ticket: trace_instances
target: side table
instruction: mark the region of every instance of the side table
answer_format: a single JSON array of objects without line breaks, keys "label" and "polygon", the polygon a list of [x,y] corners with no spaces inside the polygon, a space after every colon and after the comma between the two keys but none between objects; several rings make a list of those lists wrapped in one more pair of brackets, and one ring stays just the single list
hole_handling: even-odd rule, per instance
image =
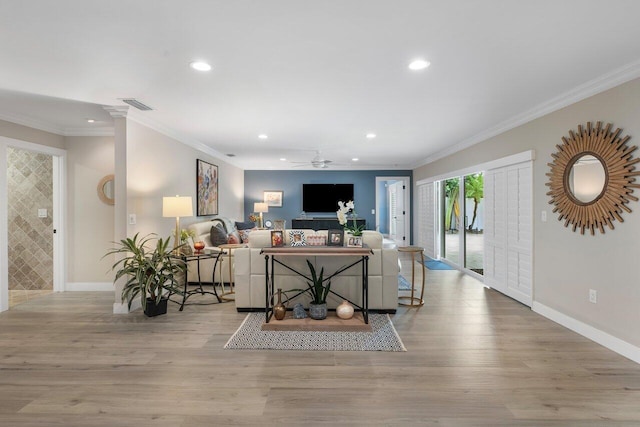
[{"label": "side table", "polygon": [[235,295],[234,285],[234,281],[232,280],[233,274],[232,251],[235,249],[248,247],[246,244],[222,244],[218,246],[223,252],[222,256],[226,253],[226,257],[228,261],[229,265],[229,290],[225,292],[224,285],[222,266],[220,272],[220,278],[222,293],[220,294],[220,298],[225,301],[233,301],[235,297],[230,297],[229,295]]},{"label": "side table", "polygon": [[[414,246],[408,246],[404,247],[398,247],[398,252],[409,253],[411,254],[412,275],[411,276],[411,296],[399,296],[399,300],[409,300],[408,303],[399,302],[399,305],[411,307],[419,307],[424,305],[425,273],[426,272],[424,260],[424,250],[422,247]],[[422,284],[419,298],[418,296],[414,296],[415,286],[415,271],[416,257],[419,253],[422,270]]]},{"label": "side table", "polygon": [[[182,292],[182,302],[172,301],[180,304],[180,308],[179,311],[183,311],[183,309],[186,304],[186,300],[192,295],[200,293],[201,295],[208,294],[215,295],[218,303],[222,302],[221,296],[217,292],[215,285],[215,272],[222,253],[218,252],[213,252],[209,253],[197,253],[189,255],[179,254],[171,255],[171,257],[181,261],[186,264],[191,261],[197,261],[198,283],[198,289],[192,290],[188,290],[189,283],[185,272],[184,288]],[[200,271],[200,261],[204,259],[215,259],[212,277],[212,291],[206,291],[203,289]],[[197,305],[206,305],[216,303],[215,302],[203,303],[191,303]]]}]

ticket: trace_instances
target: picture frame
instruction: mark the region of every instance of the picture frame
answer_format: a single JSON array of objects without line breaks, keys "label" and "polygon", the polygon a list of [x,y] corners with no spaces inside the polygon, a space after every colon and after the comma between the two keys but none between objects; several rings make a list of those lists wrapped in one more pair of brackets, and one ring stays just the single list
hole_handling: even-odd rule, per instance
[{"label": "picture frame", "polygon": [[296,246],[306,246],[306,239],[305,234],[303,230],[290,230],[289,233],[290,245],[295,247]]},{"label": "picture frame", "polygon": [[274,247],[280,247],[284,246],[284,232],[281,230],[272,230],[271,233],[271,246]]},{"label": "picture frame", "polygon": [[197,187],[196,191],[197,211],[197,216],[217,215],[219,213],[218,208],[218,199],[219,201],[218,187],[219,181],[218,166],[197,158],[196,163],[196,183]]},{"label": "picture frame", "polygon": [[270,207],[283,207],[283,191],[277,190],[265,190],[263,193],[263,201]]},{"label": "picture frame", "polygon": [[346,247],[363,247],[362,236],[351,236],[351,235],[347,237]]},{"label": "picture frame", "polygon": [[344,244],[344,231],[339,229],[336,229],[332,230],[328,230],[327,239],[327,246],[343,246]]}]

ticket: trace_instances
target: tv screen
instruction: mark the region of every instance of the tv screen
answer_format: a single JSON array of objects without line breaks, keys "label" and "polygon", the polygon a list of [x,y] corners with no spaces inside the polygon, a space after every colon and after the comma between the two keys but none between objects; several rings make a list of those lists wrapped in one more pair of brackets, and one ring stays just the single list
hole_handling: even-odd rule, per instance
[{"label": "tv screen", "polygon": [[313,213],[319,213],[336,212],[338,209],[338,201],[348,202],[354,198],[354,184],[303,184],[302,195],[302,204],[303,211]]}]

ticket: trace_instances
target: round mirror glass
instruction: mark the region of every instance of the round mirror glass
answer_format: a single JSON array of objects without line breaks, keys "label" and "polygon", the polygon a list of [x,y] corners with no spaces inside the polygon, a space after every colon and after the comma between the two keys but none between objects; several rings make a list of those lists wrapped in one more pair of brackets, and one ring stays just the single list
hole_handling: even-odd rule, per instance
[{"label": "round mirror glass", "polygon": [[110,205],[114,205],[115,188],[114,187],[114,175],[107,175],[101,179],[97,187],[98,196],[103,202]]},{"label": "round mirror glass", "polygon": [[586,204],[594,201],[600,196],[604,189],[606,181],[606,173],[602,162],[597,158],[592,155],[586,154],[577,159],[570,167],[568,182],[569,189],[574,198],[579,201]]}]

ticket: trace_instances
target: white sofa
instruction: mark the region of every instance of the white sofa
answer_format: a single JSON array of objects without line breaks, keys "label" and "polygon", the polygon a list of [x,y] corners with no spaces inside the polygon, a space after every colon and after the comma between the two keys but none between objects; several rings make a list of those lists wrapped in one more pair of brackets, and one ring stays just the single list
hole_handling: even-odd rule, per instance
[{"label": "white sofa", "polygon": [[[256,230],[251,233],[248,247],[234,250],[235,290],[236,307],[238,311],[254,311],[263,310],[265,305],[265,256],[260,253],[262,248],[271,246],[270,230]],[[388,312],[395,312],[398,301],[398,255],[396,247],[383,247],[383,237],[378,231],[364,231],[363,242],[374,252],[369,258],[369,309]],[[332,279],[332,289],[359,305],[362,305],[361,277],[362,269],[358,264]],[[318,273],[323,266],[325,277],[342,267],[355,261],[361,257],[328,256],[308,257],[315,266]],[[286,291],[293,289],[303,289],[307,287],[305,280],[294,273],[276,264],[275,271],[275,288],[281,288]],[[300,272],[308,273],[307,258],[299,256],[283,257],[278,258]],[[327,301],[329,308],[335,308],[342,300],[331,294]],[[309,298],[306,293],[290,303],[289,307],[299,301],[307,306]],[[306,236],[317,234],[326,236],[327,230],[303,230]],[[285,230],[285,244],[290,245],[289,230]]]},{"label": "white sofa", "polygon": [[[222,224],[224,229],[228,234],[235,230],[234,222],[225,217],[218,216],[209,220],[192,224],[187,227],[187,229],[193,231],[195,235],[194,241],[201,241],[205,242],[205,251],[214,251],[223,252],[221,249],[213,245],[211,241],[210,234],[211,227]],[[200,260],[200,274],[203,283],[211,283],[213,271],[215,259]],[[222,279],[225,283],[229,283],[229,269],[228,264],[229,260],[227,255],[223,255],[220,259],[216,272],[215,279],[217,283],[221,280],[220,274],[222,274]],[[188,263],[187,277],[189,282],[198,282],[197,262],[193,261]],[[233,263],[234,250],[232,251],[231,258],[231,262]],[[233,281],[233,267],[231,270],[231,281]]]}]

